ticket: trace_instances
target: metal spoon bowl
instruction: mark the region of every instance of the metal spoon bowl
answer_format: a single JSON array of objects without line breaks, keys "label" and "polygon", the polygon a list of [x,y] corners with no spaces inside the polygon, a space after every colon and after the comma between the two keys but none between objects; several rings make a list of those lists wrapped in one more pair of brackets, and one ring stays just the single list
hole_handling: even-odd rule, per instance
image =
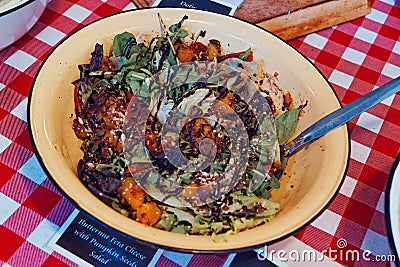
[{"label": "metal spoon bowl", "polygon": [[302,147],[306,144],[311,142],[319,138],[338,127],[346,123],[363,112],[394,94],[400,90],[400,76],[365,95],[341,108],[325,116],[310,126],[291,141],[284,145],[283,149],[284,151],[283,156],[287,158],[294,154]]}]

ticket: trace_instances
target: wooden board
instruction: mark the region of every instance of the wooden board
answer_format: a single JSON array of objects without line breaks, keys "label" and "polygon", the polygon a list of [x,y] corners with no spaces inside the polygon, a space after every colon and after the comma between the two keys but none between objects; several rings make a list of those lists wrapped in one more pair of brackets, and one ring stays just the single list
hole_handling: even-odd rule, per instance
[{"label": "wooden board", "polygon": [[328,1],[320,4],[307,7],[285,15],[278,16],[274,18],[266,20],[256,24],[276,34],[285,40],[289,40],[313,32],[346,22],[366,15],[371,12],[371,5],[369,0],[334,0],[332,1]]},{"label": "wooden board", "polygon": [[[279,1],[271,0],[244,0],[240,7],[236,11],[234,16],[258,25],[272,32],[285,40],[289,40],[298,37],[345,22],[367,15],[371,10],[371,5],[370,0],[298,0],[300,1],[286,0]],[[155,0],[131,0],[139,8],[151,6]]]}]

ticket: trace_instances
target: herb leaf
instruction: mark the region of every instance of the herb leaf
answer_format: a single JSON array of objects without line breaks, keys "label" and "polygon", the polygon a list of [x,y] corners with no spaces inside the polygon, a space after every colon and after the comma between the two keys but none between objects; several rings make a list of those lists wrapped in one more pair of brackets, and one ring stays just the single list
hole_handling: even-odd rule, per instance
[{"label": "herb leaf", "polygon": [[117,57],[122,56],[129,57],[129,55],[124,54],[127,53],[127,47],[131,45],[136,44],[136,40],[135,36],[131,33],[127,32],[122,32],[124,33],[119,34],[114,37],[113,45],[114,51],[114,55]]},{"label": "herb leaf", "polygon": [[303,104],[305,105],[300,105],[298,108],[290,110],[287,111],[278,116],[275,121],[276,128],[279,145],[283,145],[287,142],[288,142],[290,138],[293,134],[296,129],[299,118],[300,113],[303,108],[306,107],[307,103]]},{"label": "herb leaf", "polygon": [[180,28],[181,30],[182,24],[183,26],[184,21],[188,19],[188,17],[189,16],[185,15],[184,16],[178,23],[174,24],[169,27],[169,31],[173,33],[177,32]]},{"label": "herb leaf", "polygon": [[127,166],[128,162],[122,155],[117,155],[110,164],[99,164],[96,166],[96,170],[101,171],[107,169],[109,169],[112,173],[116,174],[120,174],[122,175],[125,170]]},{"label": "herb leaf", "polygon": [[248,49],[239,55],[239,59],[244,60],[246,60],[249,56],[251,52],[251,48],[248,48]]}]

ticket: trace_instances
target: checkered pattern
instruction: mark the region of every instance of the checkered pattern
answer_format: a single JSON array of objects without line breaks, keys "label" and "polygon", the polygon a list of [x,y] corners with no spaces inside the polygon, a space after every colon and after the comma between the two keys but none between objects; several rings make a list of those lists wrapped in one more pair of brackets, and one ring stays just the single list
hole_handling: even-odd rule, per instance
[{"label": "checkered pattern", "polygon": [[[129,0],[92,1],[78,0],[52,0],[43,15],[28,34],[9,47],[0,52],[0,235],[0,264],[4,266],[76,266],[74,264],[45,245],[73,210],[73,206],[57,191],[41,168],[31,146],[27,128],[26,110],[27,98],[33,78],[42,62],[56,44],[79,28],[99,18],[121,11],[136,8]],[[309,225],[295,234],[296,238],[319,251],[337,248],[339,238],[348,241],[345,249],[362,251],[371,250],[373,255],[390,255],[384,220],[384,192],[389,171],[400,148],[400,95],[396,94],[349,122],[351,138],[351,158],[346,178],[340,192],[325,212]],[[342,103],[346,104],[400,75],[400,7],[392,0],[372,1],[372,12],[365,17],[290,41],[293,45],[314,63],[330,81]],[[201,255],[183,254],[165,251],[156,266],[222,266],[229,255]],[[339,262],[348,266],[387,266],[388,262],[367,262],[362,260],[356,261]]]}]

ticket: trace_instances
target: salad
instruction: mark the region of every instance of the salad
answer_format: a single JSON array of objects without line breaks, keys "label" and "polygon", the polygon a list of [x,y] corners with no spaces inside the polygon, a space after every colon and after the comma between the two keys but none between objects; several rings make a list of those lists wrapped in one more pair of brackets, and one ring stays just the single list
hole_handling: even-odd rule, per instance
[{"label": "salad", "polygon": [[[206,39],[206,31],[191,33],[183,23],[189,18],[185,15],[178,23],[166,26],[159,16],[161,33],[150,38],[128,32],[117,34],[113,39],[113,45],[107,53],[102,44],[95,44],[89,64],[79,64],[80,78],[74,82],[75,117],[72,124],[75,134],[82,142],[83,157],[77,166],[78,176],[91,192],[112,208],[140,223],[168,231],[194,235],[209,235],[216,241],[226,240],[229,235],[266,223],[274,217],[279,210],[279,203],[270,200],[272,190],[280,188],[280,179],[284,171],[281,165],[281,147],[292,137],[305,104],[295,107],[290,93],[285,93],[278,85],[278,73],[270,74],[262,70],[263,62],[253,59],[254,51],[250,48],[232,53],[225,52],[222,43],[216,39]],[[278,94],[282,96],[281,101],[277,102],[272,97]]]}]

